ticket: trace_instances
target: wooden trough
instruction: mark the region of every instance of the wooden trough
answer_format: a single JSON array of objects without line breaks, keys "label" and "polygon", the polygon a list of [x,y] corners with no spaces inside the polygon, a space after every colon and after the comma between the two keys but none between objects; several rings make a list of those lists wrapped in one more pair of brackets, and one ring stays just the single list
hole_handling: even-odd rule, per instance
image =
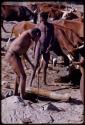
[{"label": "wooden trough", "polygon": [[71,97],[70,95],[66,93],[67,94],[57,94],[56,92],[48,91],[49,90],[38,88],[40,89],[32,87],[31,87],[30,86],[28,90],[25,91],[28,93],[36,94],[37,95],[45,97],[56,100],[67,101],[68,101],[72,98]]}]

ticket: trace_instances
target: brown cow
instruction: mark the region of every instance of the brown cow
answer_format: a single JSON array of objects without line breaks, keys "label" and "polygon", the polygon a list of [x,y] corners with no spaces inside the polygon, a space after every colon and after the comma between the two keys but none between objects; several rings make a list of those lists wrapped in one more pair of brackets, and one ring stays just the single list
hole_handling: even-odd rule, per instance
[{"label": "brown cow", "polygon": [[58,25],[66,27],[71,29],[75,32],[81,37],[84,38],[84,21],[83,23],[82,19],[75,19],[73,20],[57,20],[53,21],[53,23]]},{"label": "brown cow", "polygon": [[29,21],[24,21],[20,22],[14,25],[12,29],[12,34],[16,35],[14,36],[17,37],[23,32],[23,31],[34,28],[36,25],[33,23]]},{"label": "brown cow", "polygon": [[28,21],[23,21],[21,22],[20,22],[14,25],[11,32],[11,35],[6,45],[6,48],[8,48],[10,41],[10,40],[14,34],[15,38],[19,36],[20,34],[21,36],[21,33],[27,30],[34,28],[36,25],[35,24]]},{"label": "brown cow", "polygon": [[53,18],[54,19],[60,19],[62,16],[63,12],[60,10],[65,8],[65,6],[63,5],[59,5],[51,3],[39,3],[35,4],[37,3],[28,5],[28,8],[32,10],[33,12],[37,12],[38,14],[42,12],[48,12],[49,17]]},{"label": "brown cow", "polygon": [[[59,38],[60,42],[61,43],[59,43],[62,49],[63,48],[65,47],[65,49],[69,51],[70,52],[71,52],[75,49],[72,48],[75,48],[82,44],[82,41],[77,33],[72,30],[72,29],[65,27],[55,24],[54,23],[55,33],[55,37],[56,35],[58,40]],[[58,33],[60,36],[59,32],[61,32],[62,37],[58,36]],[[65,42],[64,40],[65,38]],[[64,38],[64,39],[63,40],[63,38]],[[66,41],[67,41],[67,42],[66,43]]]},{"label": "brown cow", "polygon": [[10,21],[15,21],[13,20],[17,21],[21,21],[26,20],[27,21],[35,18],[35,17],[34,13],[25,6],[13,5],[1,5],[1,17],[3,20]]},{"label": "brown cow", "polygon": [[67,7],[65,5],[59,4],[47,3],[39,3],[37,4],[39,7],[41,11],[43,9],[44,10],[48,8],[52,7],[56,9],[65,9]]}]

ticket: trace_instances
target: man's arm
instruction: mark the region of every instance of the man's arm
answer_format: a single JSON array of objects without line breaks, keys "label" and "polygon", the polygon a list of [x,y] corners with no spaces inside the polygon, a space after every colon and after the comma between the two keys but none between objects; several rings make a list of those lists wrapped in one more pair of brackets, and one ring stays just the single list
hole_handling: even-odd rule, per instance
[{"label": "man's arm", "polygon": [[46,50],[46,54],[47,53],[49,52],[52,45],[50,43]]},{"label": "man's arm", "polygon": [[54,41],[54,27],[52,23],[51,35],[51,38],[49,43],[49,47],[48,45],[46,52],[47,54],[50,50],[50,48],[51,48]]},{"label": "man's arm", "polygon": [[25,59],[29,62],[33,69],[34,69],[34,66],[31,61],[26,52],[24,55],[23,55]]}]

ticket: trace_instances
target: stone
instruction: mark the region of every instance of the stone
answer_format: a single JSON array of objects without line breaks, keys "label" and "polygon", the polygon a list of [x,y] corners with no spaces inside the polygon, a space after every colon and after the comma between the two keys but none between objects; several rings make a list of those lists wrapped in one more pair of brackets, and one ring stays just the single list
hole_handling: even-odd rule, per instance
[{"label": "stone", "polygon": [[37,105],[35,106],[37,107],[29,106],[31,105],[28,100],[28,104],[26,100],[26,106],[25,104],[25,100],[22,100],[20,97],[16,96],[12,96],[7,98],[2,100],[1,103],[2,110],[1,111],[1,120],[3,124],[16,124],[31,123],[37,123],[35,124],[42,123],[52,123],[52,122],[49,112],[42,110],[42,107],[41,107]]}]

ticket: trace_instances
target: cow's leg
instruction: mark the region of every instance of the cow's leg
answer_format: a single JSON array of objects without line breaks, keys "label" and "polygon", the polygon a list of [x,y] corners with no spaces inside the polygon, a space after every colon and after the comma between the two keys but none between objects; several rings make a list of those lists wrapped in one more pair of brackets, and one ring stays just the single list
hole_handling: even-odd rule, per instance
[{"label": "cow's leg", "polygon": [[50,53],[45,53],[47,54],[43,54],[44,61],[43,66],[43,81],[46,86],[47,83],[46,82],[47,70],[50,57]]},{"label": "cow's leg", "polygon": [[62,56],[64,57],[64,65],[69,66],[69,60],[67,56],[67,54],[66,56],[63,52]]},{"label": "cow's leg", "polygon": [[66,54],[65,54],[57,41],[58,40],[56,40],[53,45],[52,48],[53,52],[58,56],[62,56],[64,59],[64,65],[68,66],[69,64],[69,60]]}]

